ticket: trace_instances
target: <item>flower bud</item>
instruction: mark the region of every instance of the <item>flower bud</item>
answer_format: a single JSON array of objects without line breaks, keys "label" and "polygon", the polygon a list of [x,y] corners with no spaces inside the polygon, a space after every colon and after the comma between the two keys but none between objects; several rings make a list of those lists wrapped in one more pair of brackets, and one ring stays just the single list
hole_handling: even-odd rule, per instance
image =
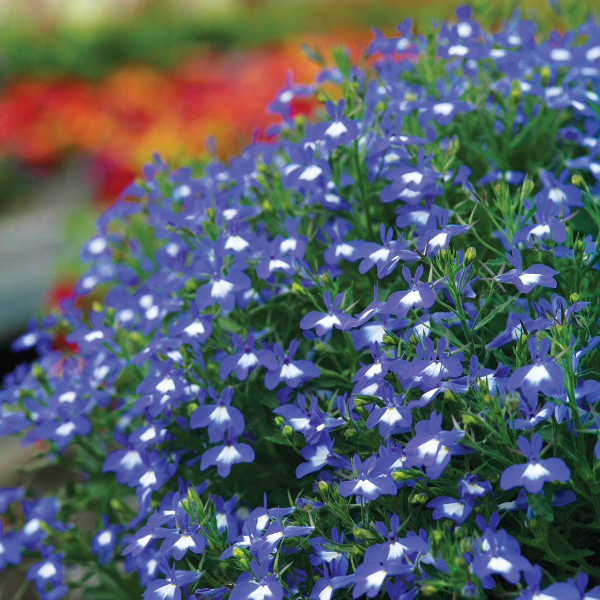
[{"label": "flower bud", "polygon": [[262,205],[263,210],[268,211],[272,210],[272,205],[266,200],[265,200]]},{"label": "flower bud", "polygon": [[498,482],[500,477],[497,473],[493,473],[495,474],[490,475],[489,479],[490,483],[494,484]]},{"label": "flower bud", "polygon": [[573,185],[577,186],[578,187],[583,187],[584,185],[584,180],[582,176],[578,173],[577,173],[573,175],[571,180]]},{"label": "flower bud", "polygon": [[425,493],[416,493],[418,494],[413,494],[409,499],[409,501],[413,504],[425,504],[428,500],[428,495]]},{"label": "flower bud", "polygon": [[530,245],[531,246],[539,251],[542,249],[541,241],[540,239],[537,235],[532,233],[528,236],[528,241]]},{"label": "flower bud", "polygon": [[287,437],[288,437],[292,436],[293,432],[293,430],[290,425],[285,425],[283,429],[283,434]]},{"label": "flower bud", "polygon": [[541,80],[542,85],[545,87],[548,83],[550,78],[550,73],[551,75],[550,69],[548,65],[543,65],[540,70]]},{"label": "flower bud", "polygon": [[580,296],[578,293],[574,293],[570,295],[570,302],[573,303],[579,301],[580,297]]},{"label": "flower bud", "polygon": [[459,547],[461,553],[464,553],[472,551],[474,546],[474,540],[472,537],[468,536],[460,540]]},{"label": "flower bud", "polygon": [[511,90],[510,94],[510,98],[516,101],[517,102],[521,100],[522,94],[521,85],[519,81],[515,79],[512,82]]},{"label": "flower bud", "polygon": [[350,428],[352,429],[345,430],[343,434],[345,438],[349,439],[350,438],[354,436],[356,431],[354,428]]},{"label": "flower bud", "polygon": [[188,416],[192,416],[191,415],[199,405],[195,402],[191,402],[189,403],[188,403],[186,408],[187,410]]},{"label": "flower bud", "polygon": [[285,423],[285,419],[281,415],[277,415],[274,420],[276,425],[279,427],[282,427]]},{"label": "flower bud", "polygon": [[476,249],[472,247],[469,247],[466,251],[464,257],[464,263],[467,265],[473,263],[476,258]]},{"label": "flower bud", "polygon": [[447,400],[456,401],[457,399],[453,391],[448,388],[444,391],[444,398]]},{"label": "flower bud", "polygon": [[373,399],[372,399],[368,397],[358,397],[354,396],[353,398],[354,402],[354,406],[357,408],[373,403]]},{"label": "flower bud", "polygon": [[463,414],[461,417],[461,421],[466,425],[473,425],[478,424],[479,420],[475,415],[469,414]]},{"label": "flower bud", "polygon": [[239,561],[241,566],[245,569],[250,569],[250,563],[244,551],[239,547],[235,545],[232,552],[234,557]]},{"label": "flower bud", "polygon": [[521,398],[519,393],[520,392],[516,391],[511,393],[504,393],[504,404],[509,413],[514,413],[517,409]]},{"label": "flower bud", "polygon": [[411,479],[416,477],[424,475],[417,469],[403,469],[392,472],[392,478],[396,481],[403,481]]},{"label": "flower bud", "polygon": [[38,364],[34,364],[32,371],[33,376],[37,379],[44,379],[46,375],[44,369]]},{"label": "flower bud", "polygon": [[461,594],[463,598],[467,598],[471,599],[478,598],[479,594],[478,588],[472,581],[468,581],[461,589]]},{"label": "flower bud", "polygon": [[369,540],[373,540],[377,539],[377,535],[374,533],[362,528],[355,526],[353,529],[353,535],[360,539]]},{"label": "flower bud", "polygon": [[421,594],[427,597],[433,596],[438,590],[437,586],[432,582],[426,582],[422,584],[421,583],[420,590]]},{"label": "flower bud", "polygon": [[213,207],[209,207],[206,209],[206,213],[210,220],[214,219],[215,214],[215,210]]},{"label": "flower bud", "polygon": [[382,340],[384,344],[396,345],[396,341],[391,335],[385,334]]},{"label": "flower bud", "polygon": [[328,492],[329,486],[326,481],[319,481],[317,484],[317,488],[320,494],[323,496]]},{"label": "flower bud", "polygon": [[295,282],[292,285],[292,289],[297,293],[302,294],[306,293],[304,289],[299,283]]}]

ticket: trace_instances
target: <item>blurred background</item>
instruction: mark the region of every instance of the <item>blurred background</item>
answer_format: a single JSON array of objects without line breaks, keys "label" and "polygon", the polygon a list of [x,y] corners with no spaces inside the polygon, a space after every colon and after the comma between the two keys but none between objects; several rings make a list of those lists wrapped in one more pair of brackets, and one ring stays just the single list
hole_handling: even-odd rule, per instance
[{"label": "blurred background", "polygon": [[[217,0],[0,0],[0,377],[34,354],[10,354],[9,342],[25,330],[30,315],[38,315],[69,295],[73,284],[83,271],[77,257],[82,243],[92,235],[94,220],[135,177],[156,150],[174,165],[186,158],[205,156],[207,135],[214,135],[218,156],[225,160],[248,143],[255,128],[258,135],[279,118],[264,111],[290,73],[296,83],[312,83],[319,68],[302,50],[302,41],[327,56],[332,48],[343,46],[356,58],[372,36],[370,26],[378,26],[389,35],[404,17],[411,16],[417,29],[432,20],[452,17],[457,0]],[[489,14],[495,10],[497,25],[521,1],[474,1]],[[525,10],[550,11],[547,0],[526,0]],[[310,116],[315,104],[301,98],[292,109]]]},{"label": "blurred background", "polygon": [[[94,219],[135,178],[156,150],[172,163],[205,154],[207,136],[214,135],[218,156],[224,160],[248,143],[256,127],[259,134],[279,117],[264,111],[290,73],[296,83],[311,83],[319,67],[302,52],[302,41],[326,55],[332,47],[343,45],[356,57],[372,37],[370,26],[375,25],[392,34],[396,24],[409,14],[418,22],[451,15],[455,2],[422,0],[417,4],[401,0],[0,0],[0,376],[13,370],[16,363],[33,358],[32,354],[9,352],[10,341],[25,330],[28,319],[68,296],[81,271],[77,253],[82,243],[92,235]],[[310,101],[299,101],[293,110],[309,115],[314,108]]]}]

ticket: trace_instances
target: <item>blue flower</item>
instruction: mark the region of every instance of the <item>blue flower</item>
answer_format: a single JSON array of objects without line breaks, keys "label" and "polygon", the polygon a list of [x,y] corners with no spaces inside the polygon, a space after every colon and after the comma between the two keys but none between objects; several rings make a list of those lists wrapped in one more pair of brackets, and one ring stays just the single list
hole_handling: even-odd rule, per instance
[{"label": "blue flower", "polygon": [[518,438],[517,443],[521,451],[529,461],[525,464],[518,464],[507,467],[503,472],[500,478],[500,485],[504,491],[519,486],[524,486],[528,493],[539,493],[542,489],[545,482],[552,481],[568,481],[570,477],[570,470],[564,461],[558,457],[546,459],[541,459],[539,453],[542,448],[543,442],[542,437],[536,433],[532,436],[531,443],[523,436]]},{"label": "blue flower", "polygon": [[559,273],[550,267],[542,264],[533,265],[523,271],[521,255],[518,249],[514,248],[511,254],[506,253],[507,261],[516,268],[505,273],[495,276],[495,280],[501,283],[513,283],[521,293],[528,293],[537,285],[550,288],[556,288],[557,282],[552,278]]},{"label": "blue flower", "polygon": [[534,364],[520,367],[512,373],[507,383],[507,392],[513,392],[519,388],[527,398],[536,398],[539,391],[548,396],[553,396],[555,392],[562,390],[564,383],[564,372],[553,357],[547,355],[551,345],[551,340],[547,338],[542,339],[538,345],[536,337],[531,337],[528,341],[528,348]]},{"label": "blue flower", "polygon": [[222,444],[211,448],[205,451],[202,456],[201,463],[201,471],[211,466],[217,466],[217,471],[220,477],[227,477],[230,473],[232,465],[244,462],[252,462],[255,457],[254,450],[248,444],[242,443],[238,443],[236,431],[233,427],[227,432],[223,432],[220,437]]},{"label": "blue flower", "polygon": [[55,586],[61,584],[63,579],[63,566],[61,562],[64,556],[64,552],[54,554],[54,547],[41,545],[40,550],[42,561],[34,564],[27,570],[26,577],[29,580],[34,580],[37,591],[42,591],[50,581]]},{"label": "blue flower", "polygon": [[276,343],[273,348],[279,363],[275,369],[268,371],[265,375],[265,387],[270,390],[274,389],[282,380],[288,386],[292,388],[298,387],[305,379],[320,377],[320,370],[314,363],[308,360],[292,360],[299,346],[298,340],[294,339],[289,344],[288,352],[286,354],[282,347]]},{"label": "blue flower", "polygon": [[394,461],[394,458],[385,457],[380,459],[375,453],[363,462],[356,453],[351,461],[355,472],[355,477],[351,480],[341,482],[337,488],[341,496],[346,497],[352,494],[363,496],[367,500],[374,500],[383,494],[389,494],[394,495],[398,492],[390,473],[391,467]]},{"label": "blue flower", "polygon": [[332,302],[331,294],[327,289],[323,293],[323,299],[327,312],[313,311],[308,312],[302,319],[299,326],[303,329],[310,329],[316,326],[316,332],[317,336],[321,337],[328,333],[335,327],[343,330],[348,328],[348,325],[353,321],[352,317],[344,312],[343,309],[339,308],[343,301],[344,293],[338,293]]},{"label": "blue flower", "polygon": [[283,596],[283,588],[280,582],[277,574],[269,574],[267,561],[263,561],[261,565],[256,561],[252,561],[250,565],[252,574],[243,573],[237,581],[229,596],[230,600],[245,600],[259,598],[262,600],[282,600]]}]

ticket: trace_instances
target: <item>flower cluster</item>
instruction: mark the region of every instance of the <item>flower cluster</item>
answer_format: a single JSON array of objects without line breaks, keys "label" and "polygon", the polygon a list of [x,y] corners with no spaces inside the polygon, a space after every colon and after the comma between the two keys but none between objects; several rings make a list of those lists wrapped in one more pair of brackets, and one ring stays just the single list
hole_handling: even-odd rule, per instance
[{"label": "flower cluster", "polygon": [[[18,564],[24,547],[42,556],[27,574],[46,600],[67,592],[69,567],[76,565],[88,574],[73,589],[96,575],[124,598],[242,600],[389,596],[394,600],[434,597],[600,598],[600,564],[593,550],[600,521],[600,415],[600,281],[598,276],[600,209],[593,137],[598,128],[600,29],[592,19],[575,31],[539,39],[532,23],[514,15],[494,35],[486,32],[465,6],[458,9],[457,20],[417,37],[406,19],[391,39],[376,31],[367,64],[353,65],[342,49],[314,81],[326,109],[321,122],[293,121],[287,108],[296,87],[281,90],[274,105],[282,118],[274,142],[255,141],[227,165],[215,162],[172,169],[159,155],[97,221],[98,234],[83,247],[81,258],[91,264],[74,289],[79,298],[97,287],[107,294],[87,315],[74,300],[30,327],[14,348],[36,347],[41,359],[7,377],[0,395],[2,431],[47,444],[47,460],[76,472],[56,500],[33,500],[33,489],[0,491],[0,504],[7,516],[0,543],[1,563]],[[69,524],[85,509],[98,515],[97,530],[91,540]],[[57,350],[59,336],[71,345]]]}]

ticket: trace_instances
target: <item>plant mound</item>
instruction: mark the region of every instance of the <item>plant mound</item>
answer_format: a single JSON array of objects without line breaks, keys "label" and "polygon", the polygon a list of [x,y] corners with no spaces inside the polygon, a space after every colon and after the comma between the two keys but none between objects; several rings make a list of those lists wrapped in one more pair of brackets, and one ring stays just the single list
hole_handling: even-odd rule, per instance
[{"label": "plant mound", "polygon": [[[339,49],[324,67],[313,86],[288,85],[268,107],[283,117],[272,142],[255,141],[227,166],[215,161],[172,169],[158,156],[97,221],[98,233],[82,248],[81,259],[92,264],[74,288],[81,301],[96,287],[105,293],[104,305],[65,301],[61,312],[33,322],[14,348],[36,347],[41,359],[7,377],[1,395],[0,432],[40,444],[42,457],[30,470],[61,466],[71,474],[52,497],[38,497],[32,484],[0,490],[4,529],[0,531],[0,566],[23,563],[42,598],[165,599],[266,600],[388,596],[394,600],[416,598],[600,598],[600,560],[594,550],[600,523],[600,444],[599,201],[600,29],[592,19],[575,30],[540,40],[532,22],[513,17],[497,33],[487,33],[462,6],[455,21],[414,36],[408,19],[390,39],[377,30],[360,66]],[[290,115],[294,98],[314,93],[329,114],[316,124]]]}]

